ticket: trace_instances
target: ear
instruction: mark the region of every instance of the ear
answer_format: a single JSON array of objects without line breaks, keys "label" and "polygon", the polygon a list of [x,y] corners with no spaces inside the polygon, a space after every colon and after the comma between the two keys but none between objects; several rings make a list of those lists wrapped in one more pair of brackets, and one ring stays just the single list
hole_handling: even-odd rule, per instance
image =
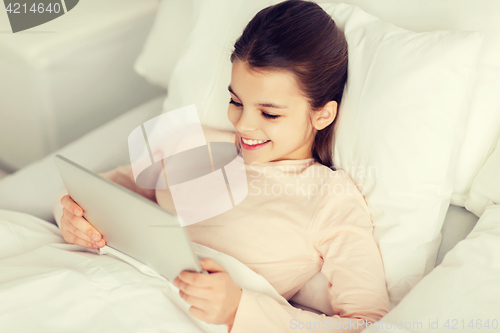
[{"label": "ear", "polygon": [[338,105],[336,101],[329,101],[322,109],[313,113],[313,125],[316,130],[322,130],[333,122],[337,114],[337,107]]}]

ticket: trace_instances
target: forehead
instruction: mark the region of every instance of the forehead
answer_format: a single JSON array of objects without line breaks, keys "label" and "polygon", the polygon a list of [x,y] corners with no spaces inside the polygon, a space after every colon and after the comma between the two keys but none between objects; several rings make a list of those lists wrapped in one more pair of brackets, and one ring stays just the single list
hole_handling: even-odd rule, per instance
[{"label": "forehead", "polygon": [[248,63],[235,60],[232,66],[231,83],[231,87],[237,95],[241,94],[244,95],[246,91],[250,90],[254,93],[262,94],[267,96],[282,97],[301,97],[302,95],[297,83],[296,76],[290,71],[282,69],[272,70],[257,68],[252,70],[248,65]]}]

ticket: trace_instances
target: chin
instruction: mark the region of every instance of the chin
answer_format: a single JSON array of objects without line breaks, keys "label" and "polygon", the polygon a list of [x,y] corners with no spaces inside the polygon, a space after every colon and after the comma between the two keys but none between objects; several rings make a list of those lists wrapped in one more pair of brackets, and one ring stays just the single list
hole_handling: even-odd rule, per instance
[{"label": "chin", "polygon": [[258,156],[252,156],[252,154],[246,154],[243,151],[242,156],[245,164],[249,164],[250,165],[253,163],[264,163],[270,161]]}]

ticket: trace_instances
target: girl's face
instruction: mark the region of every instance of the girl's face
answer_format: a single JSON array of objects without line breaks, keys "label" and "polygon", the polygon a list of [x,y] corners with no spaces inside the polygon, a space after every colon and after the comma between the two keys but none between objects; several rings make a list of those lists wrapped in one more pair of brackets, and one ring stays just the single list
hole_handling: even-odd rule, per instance
[{"label": "girl's face", "polygon": [[288,71],[250,71],[246,64],[236,59],[232,66],[231,82],[228,88],[231,96],[231,100],[228,110],[228,117],[236,130],[244,161],[248,164],[282,160],[303,159],[312,157],[311,149],[316,131],[311,123],[309,105],[305,97],[301,95],[293,74]]}]

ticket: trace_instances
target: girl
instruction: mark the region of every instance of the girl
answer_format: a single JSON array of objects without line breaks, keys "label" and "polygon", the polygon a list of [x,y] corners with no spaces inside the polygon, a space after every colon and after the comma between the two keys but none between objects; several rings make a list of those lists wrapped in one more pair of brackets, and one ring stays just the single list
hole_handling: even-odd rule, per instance
[{"label": "girl", "polygon": [[[173,282],[180,290],[180,295],[191,305],[190,314],[209,323],[227,324],[230,332],[291,332],[298,328],[306,328],[310,331],[326,331],[359,332],[370,322],[376,322],[388,312],[389,306],[381,257],[373,237],[370,213],[363,196],[343,170],[334,170],[331,156],[334,125],[347,76],[347,42],[329,15],[312,1],[288,0],[263,9],[251,20],[234,46],[231,56],[232,68],[228,116],[235,129],[234,134],[207,129],[217,142],[217,133],[236,141],[245,162],[249,192],[243,202],[223,214],[186,227],[193,241],[231,255],[265,277],[282,296],[289,299],[320,270],[329,280],[328,296],[335,314],[331,317],[280,305],[268,296],[239,288],[222,266],[210,259],[201,261],[202,268],[209,271],[209,275],[183,271]],[[82,216],[82,209],[67,194],[60,200],[65,210],[54,213],[66,241],[91,248],[102,247],[105,243],[101,236]],[[174,210],[169,190],[148,190],[139,188],[135,183],[130,166],[123,166],[102,175],[147,197],[166,209]]]}]

